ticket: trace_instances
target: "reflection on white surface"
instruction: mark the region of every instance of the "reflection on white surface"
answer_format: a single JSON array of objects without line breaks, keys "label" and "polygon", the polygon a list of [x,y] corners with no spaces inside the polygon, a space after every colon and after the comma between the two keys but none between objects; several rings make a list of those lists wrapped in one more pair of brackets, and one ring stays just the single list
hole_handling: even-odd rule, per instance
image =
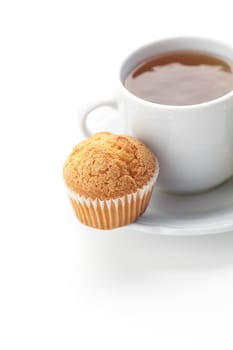
[{"label": "reflection on white surface", "polygon": [[[73,259],[74,263],[73,279],[76,280],[76,269],[84,259],[87,263],[88,268],[85,275],[80,278],[86,286],[92,286],[108,292],[113,289],[118,290],[125,289],[130,290],[136,286],[139,289],[134,291],[137,295],[142,288],[146,288],[148,292],[156,289],[162,292],[167,292],[167,285],[171,288],[183,288],[182,278],[191,283],[195,283],[203,274],[207,276],[210,272],[233,267],[233,233],[227,233],[216,235],[195,236],[189,237],[181,236],[171,237],[173,236],[150,235],[141,232],[137,232],[127,228],[119,229],[112,231],[97,231],[80,226],[80,231],[74,238],[75,243]],[[85,257],[83,253],[85,250]],[[174,278],[176,281],[174,285]]]}]

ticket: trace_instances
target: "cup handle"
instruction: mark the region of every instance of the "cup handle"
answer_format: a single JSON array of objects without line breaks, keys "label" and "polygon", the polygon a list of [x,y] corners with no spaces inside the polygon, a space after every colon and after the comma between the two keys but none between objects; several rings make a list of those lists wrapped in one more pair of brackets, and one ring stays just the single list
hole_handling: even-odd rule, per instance
[{"label": "cup handle", "polygon": [[83,107],[83,108],[79,115],[79,122],[80,128],[82,131],[85,137],[88,137],[92,135],[93,133],[88,129],[87,124],[87,120],[90,113],[96,109],[103,107],[109,107],[116,110],[117,109],[117,105],[115,101],[113,100],[103,100],[105,101],[100,101]]}]

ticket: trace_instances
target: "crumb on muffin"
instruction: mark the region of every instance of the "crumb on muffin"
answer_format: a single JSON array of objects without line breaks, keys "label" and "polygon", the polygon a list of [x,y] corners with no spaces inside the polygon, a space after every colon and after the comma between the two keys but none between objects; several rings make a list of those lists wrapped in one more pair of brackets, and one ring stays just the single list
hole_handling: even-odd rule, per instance
[{"label": "crumb on muffin", "polygon": [[147,184],[154,175],[157,170],[157,162],[152,152],[141,142],[133,137],[122,135],[117,135],[107,132],[101,132],[75,146],[72,152],[64,164],[63,171],[65,181],[68,188],[86,198],[103,200],[116,198],[124,195],[133,193]]}]

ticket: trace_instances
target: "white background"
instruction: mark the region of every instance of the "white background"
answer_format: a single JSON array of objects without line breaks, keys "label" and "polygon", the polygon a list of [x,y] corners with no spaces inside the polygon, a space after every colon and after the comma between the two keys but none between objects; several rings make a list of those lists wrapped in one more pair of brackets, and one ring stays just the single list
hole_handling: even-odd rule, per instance
[{"label": "white background", "polygon": [[134,232],[128,228],[110,232],[99,232],[85,228],[78,224],[66,195],[62,177],[62,166],[66,157],[80,137],[77,120],[77,112],[82,104],[111,96],[118,67],[124,56],[136,47],[153,40],[167,36],[180,35],[202,35],[222,40],[233,45],[233,17],[229,1],[148,0],[138,1],[85,0],[63,1],[56,0],[20,1],[2,0],[0,4],[0,172],[0,346],[1,350],[12,349],[128,349],[196,349],[232,349],[233,297],[233,233],[206,237],[163,237]]}]

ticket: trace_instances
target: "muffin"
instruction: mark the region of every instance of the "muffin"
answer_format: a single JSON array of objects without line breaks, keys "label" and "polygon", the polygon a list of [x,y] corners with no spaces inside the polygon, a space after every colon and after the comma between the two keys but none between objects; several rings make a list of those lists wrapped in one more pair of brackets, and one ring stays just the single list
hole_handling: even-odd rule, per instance
[{"label": "muffin", "polygon": [[144,212],[148,205],[158,174],[159,169],[157,160],[150,150],[141,142],[135,138],[123,135],[117,135],[107,132],[101,132],[94,135],[88,139],[75,146],[72,152],[68,157],[64,165],[63,170],[64,179],[68,190],[68,194],[75,212],[78,218],[82,223],[95,228],[102,229],[111,229],[132,223]]}]

